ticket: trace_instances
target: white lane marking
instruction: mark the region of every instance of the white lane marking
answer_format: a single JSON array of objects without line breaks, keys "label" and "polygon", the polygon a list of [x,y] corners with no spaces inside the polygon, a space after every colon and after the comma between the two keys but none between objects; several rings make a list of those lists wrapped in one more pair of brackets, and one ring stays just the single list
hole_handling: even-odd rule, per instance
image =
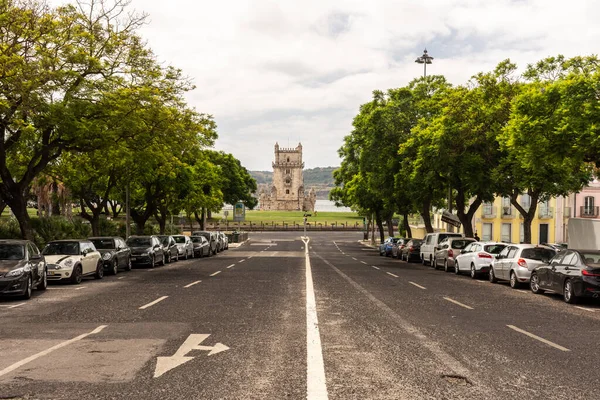
[{"label": "white lane marking", "polygon": [[241,263],[245,262],[245,259],[241,260],[237,263]]},{"label": "white lane marking", "polygon": [[79,287],[73,290],[82,290],[86,288],[86,286],[82,286],[80,287]]},{"label": "white lane marking", "polygon": [[362,261],[360,262],[366,265],[367,263],[364,261]]},{"label": "white lane marking", "polygon": [[253,256],[250,256],[249,255],[248,260],[253,258]]},{"label": "white lane marking", "polygon": [[380,268],[376,266],[370,266],[373,268],[377,270],[380,270]]},{"label": "white lane marking", "polygon": [[56,350],[69,345],[73,343],[81,340],[88,336],[101,332],[108,325],[101,325],[92,331],[78,336],[74,338],[58,344],[52,347],[31,356],[11,365],[0,371],[0,377],[9,373],[28,363],[46,355]]},{"label": "white lane marking", "polygon": [[86,288],[86,286],[81,286],[77,288],[69,287],[49,287],[51,286],[47,287],[47,290],[80,290]]},{"label": "white lane marking", "polygon": [[221,273],[221,271],[218,271],[210,275],[212,277],[217,275]]},{"label": "white lane marking", "polygon": [[229,269],[235,266],[235,264],[233,264],[228,266],[225,268]]},{"label": "white lane marking", "polygon": [[488,283],[488,281],[482,280],[476,280],[477,282],[482,283]]},{"label": "white lane marking", "polygon": [[317,309],[312,276],[310,260],[308,249],[309,238],[304,241],[305,245],[306,283],[306,310],[307,334],[307,400],[327,400],[328,396],[320,335],[317,314]]},{"label": "white lane marking", "polygon": [[352,258],[353,260],[357,260],[357,258],[353,257]]},{"label": "white lane marking", "polygon": [[473,310],[473,307],[471,307],[455,300],[448,297],[443,297],[443,299],[444,299],[455,304],[470,310]]},{"label": "white lane marking", "polygon": [[121,280],[125,278],[126,277],[120,277],[116,279]]},{"label": "white lane marking", "polygon": [[587,311],[591,312],[595,312],[595,310],[593,309],[577,306],[573,306],[576,308]]},{"label": "white lane marking", "polygon": [[422,286],[411,281],[409,281],[409,283],[421,289],[426,290],[426,288]]},{"label": "white lane marking", "polygon": [[388,272],[385,273],[396,278],[400,277],[392,273]]},{"label": "white lane marking", "polygon": [[188,288],[202,282],[203,281],[200,280],[193,282],[185,286],[184,287],[184,288]]},{"label": "white lane marking", "polygon": [[18,303],[20,304],[12,305],[0,305],[3,307],[7,307],[5,308],[11,309],[19,307],[27,303]]},{"label": "white lane marking", "polygon": [[512,325],[507,325],[507,327],[518,332],[537,340],[550,346],[562,351],[567,352],[571,350],[550,341],[546,339],[540,337],[536,335],[524,330]]},{"label": "white lane marking", "polygon": [[167,296],[163,296],[143,306],[139,307],[140,310],[148,308],[156,304],[161,301],[162,301],[169,297]]}]

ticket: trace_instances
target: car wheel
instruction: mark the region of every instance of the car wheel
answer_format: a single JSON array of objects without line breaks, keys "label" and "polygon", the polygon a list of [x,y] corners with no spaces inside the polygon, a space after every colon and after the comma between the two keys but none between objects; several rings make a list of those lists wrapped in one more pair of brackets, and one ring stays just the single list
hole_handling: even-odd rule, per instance
[{"label": "car wheel", "polygon": [[445,272],[449,272],[449,268],[447,259],[445,260],[444,261],[444,270]]},{"label": "car wheel", "polygon": [[479,276],[479,274],[476,269],[474,264],[472,263],[470,267],[470,275],[472,279],[477,279]]},{"label": "car wheel", "polygon": [[166,265],[166,258],[164,252],[163,253],[161,258],[161,262],[160,265],[162,266]]},{"label": "car wheel", "polygon": [[39,290],[43,291],[47,289],[48,284],[47,277],[47,271],[48,270],[44,269],[43,275],[41,280],[36,289]]},{"label": "car wheel", "polygon": [[531,291],[535,294],[543,294],[544,290],[540,288],[539,283],[539,279],[538,274],[534,272],[531,276],[530,281],[530,287]]},{"label": "car wheel", "polygon": [[430,259],[430,266],[431,266],[436,270],[438,269],[437,260],[435,257],[432,262]]},{"label": "car wheel", "polygon": [[185,254],[185,255],[184,259],[187,260],[188,258],[188,253],[186,249]]},{"label": "car wheel", "polygon": [[112,264],[112,266],[111,271],[110,271],[112,275],[117,275],[118,271],[118,261],[115,259]]},{"label": "car wheel", "polygon": [[172,262],[172,258],[170,253],[171,252],[167,253],[167,257],[166,261],[167,263],[171,263]]},{"label": "car wheel", "polygon": [[520,282],[519,282],[515,272],[511,272],[510,277],[510,287],[514,289],[520,288],[521,285]]},{"label": "car wheel", "polygon": [[96,271],[95,274],[95,279],[102,279],[104,275],[104,270],[102,261],[100,260],[97,265]]},{"label": "car wheel", "polygon": [[82,273],[81,266],[77,265],[73,270],[73,272],[71,278],[71,283],[76,284],[80,284],[82,280]]},{"label": "car wheel", "polygon": [[28,276],[27,283],[27,285],[24,292],[22,296],[22,298],[27,300],[31,298],[32,294],[33,287],[33,283],[32,278],[30,273]]},{"label": "car wheel", "polygon": [[421,255],[421,261],[422,265],[426,265],[426,264],[425,260],[422,254]]},{"label": "car wheel", "polygon": [[455,260],[455,263],[454,272],[456,275],[460,275],[461,274],[458,260]]},{"label": "car wheel", "polygon": [[127,263],[126,269],[127,271],[131,271],[132,269],[132,264],[131,257],[129,257]]},{"label": "car wheel", "polygon": [[572,282],[569,278],[565,282],[564,286],[563,295],[564,301],[567,303],[572,304],[576,303],[577,299],[574,293],[574,290]]},{"label": "car wheel", "polygon": [[488,277],[490,282],[493,283],[497,283],[497,278],[495,276],[493,267],[491,267],[489,273]]},{"label": "car wheel", "polygon": [[155,256],[153,255],[151,259],[150,268],[154,268],[156,264],[155,261]]}]

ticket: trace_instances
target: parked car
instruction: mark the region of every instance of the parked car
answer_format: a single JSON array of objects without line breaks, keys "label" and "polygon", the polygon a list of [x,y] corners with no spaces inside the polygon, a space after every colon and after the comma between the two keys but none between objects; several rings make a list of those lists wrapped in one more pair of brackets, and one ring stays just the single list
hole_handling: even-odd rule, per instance
[{"label": "parked car", "polygon": [[189,239],[191,239],[193,244],[194,254],[195,257],[199,257],[210,256],[210,245],[207,239],[203,236],[193,236]]},{"label": "parked car", "polygon": [[223,249],[226,250],[229,248],[229,243],[228,236],[223,232],[219,232],[220,237],[221,235],[223,245]]},{"label": "parked car", "polygon": [[420,249],[422,241],[421,239],[410,239],[402,249],[401,249],[399,257],[402,260],[409,262],[412,260],[420,261]]},{"label": "parked car", "polygon": [[192,231],[192,236],[204,236],[207,240],[209,242],[210,254],[215,255],[218,253],[218,240],[215,232],[203,231],[194,231],[193,233]]},{"label": "parked car", "polygon": [[167,235],[157,235],[158,240],[160,240],[160,244],[165,254],[165,262],[168,264],[174,261],[179,261],[179,252],[177,248],[177,244],[173,238],[173,236]]},{"label": "parked car", "polygon": [[556,254],[555,250],[549,247],[531,244],[510,244],[502,250],[495,259],[489,272],[489,279],[493,284],[499,280],[509,280],[511,288],[518,288],[523,283],[529,282],[532,271],[539,266],[546,264]]},{"label": "parked car", "polygon": [[453,237],[447,237],[438,244],[438,250],[434,253],[433,267],[437,270],[439,265],[443,265],[444,272],[448,272],[455,269],[455,257],[457,257],[466,246],[477,241],[473,238]]},{"label": "parked car", "polygon": [[393,244],[397,242],[400,238],[394,237],[388,237],[388,238],[384,240],[385,241],[381,243],[379,247],[379,255],[388,257],[387,256],[391,255],[392,249]]},{"label": "parked car", "polygon": [[130,236],[127,240],[127,244],[131,249],[131,258],[133,265],[149,265],[152,269],[158,264],[164,265],[166,258],[164,251],[157,236],[151,235],[153,236]]},{"label": "parked car", "polygon": [[128,271],[132,270],[131,257],[131,251],[125,242],[125,240],[120,237],[92,237],[87,239],[89,239],[100,253],[103,261],[103,267],[105,271],[113,275],[117,275],[119,267]]},{"label": "parked car", "polygon": [[433,266],[433,261],[434,255],[438,248],[439,243],[443,240],[448,237],[464,237],[463,233],[441,232],[435,233],[430,233],[426,235],[421,244],[420,253],[420,258],[423,265],[429,264],[427,265]]},{"label": "parked car", "polygon": [[600,251],[596,250],[591,251],[570,249],[561,251],[554,256],[547,265],[541,265],[534,269],[531,275],[530,282],[530,287],[533,293],[538,294],[543,294],[547,289],[563,295],[564,301],[568,303],[576,303],[578,298],[583,297],[592,297],[596,298],[600,297]]},{"label": "parked car", "polygon": [[14,295],[21,296],[26,299],[31,298],[33,289],[46,290],[47,286],[47,270],[45,258],[34,243],[27,240],[0,240],[0,295]]},{"label": "parked car", "polygon": [[507,245],[506,243],[488,242],[473,242],[466,246],[456,258],[455,256],[455,274],[461,274],[469,270],[471,278],[476,279],[482,274],[488,274],[493,261],[496,257]]},{"label": "parked car", "polygon": [[552,248],[558,252],[562,251],[568,248],[568,247],[567,243],[541,243],[541,244]]},{"label": "parked car", "polygon": [[193,244],[189,236],[185,235],[172,235],[177,245],[179,257],[183,257],[187,260],[189,257],[193,258],[194,256]]},{"label": "parked car", "polygon": [[400,255],[401,251],[411,239],[409,238],[401,238],[392,244],[391,253],[392,254],[390,254],[392,258],[400,258]]},{"label": "parked car", "polygon": [[94,244],[88,240],[56,240],[48,243],[42,251],[47,263],[48,277],[48,281],[69,281],[74,284],[79,284],[84,276],[93,276],[97,279],[102,279],[104,275],[104,268],[100,252],[96,250]]}]

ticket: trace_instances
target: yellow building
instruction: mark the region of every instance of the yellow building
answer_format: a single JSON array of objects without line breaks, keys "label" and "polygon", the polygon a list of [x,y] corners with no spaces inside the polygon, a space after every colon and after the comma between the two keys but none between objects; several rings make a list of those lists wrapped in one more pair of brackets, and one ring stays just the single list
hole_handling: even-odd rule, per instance
[{"label": "yellow building", "polygon": [[[521,243],[524,239],[523,218],[516,208],[510,203],[510,199],[498,197],[493,203],[484,203],[478,210],[475,215],[473,223],[476,231],[481,240],[487,240],[504,242]],[[537,244],[542,243],[554,243],[556,239],[555,219],[556,201],[554,198],[547,201],[539,203],[537,208],[536,213],[531,225],[531,243]],[[529,209],[531,202],[529,195],[521,195],[518,200],[520,205],[525,209]],[[558,215],[559,219],[564,216]]]}]

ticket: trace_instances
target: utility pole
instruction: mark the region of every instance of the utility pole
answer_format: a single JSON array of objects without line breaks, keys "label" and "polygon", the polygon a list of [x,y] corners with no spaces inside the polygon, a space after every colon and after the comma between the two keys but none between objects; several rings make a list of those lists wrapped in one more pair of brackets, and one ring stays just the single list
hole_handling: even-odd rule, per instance
[{"label": "utility pole", "polygon": [[130,186],[129,179],[126,188],[126,240],[130,235]]}]

